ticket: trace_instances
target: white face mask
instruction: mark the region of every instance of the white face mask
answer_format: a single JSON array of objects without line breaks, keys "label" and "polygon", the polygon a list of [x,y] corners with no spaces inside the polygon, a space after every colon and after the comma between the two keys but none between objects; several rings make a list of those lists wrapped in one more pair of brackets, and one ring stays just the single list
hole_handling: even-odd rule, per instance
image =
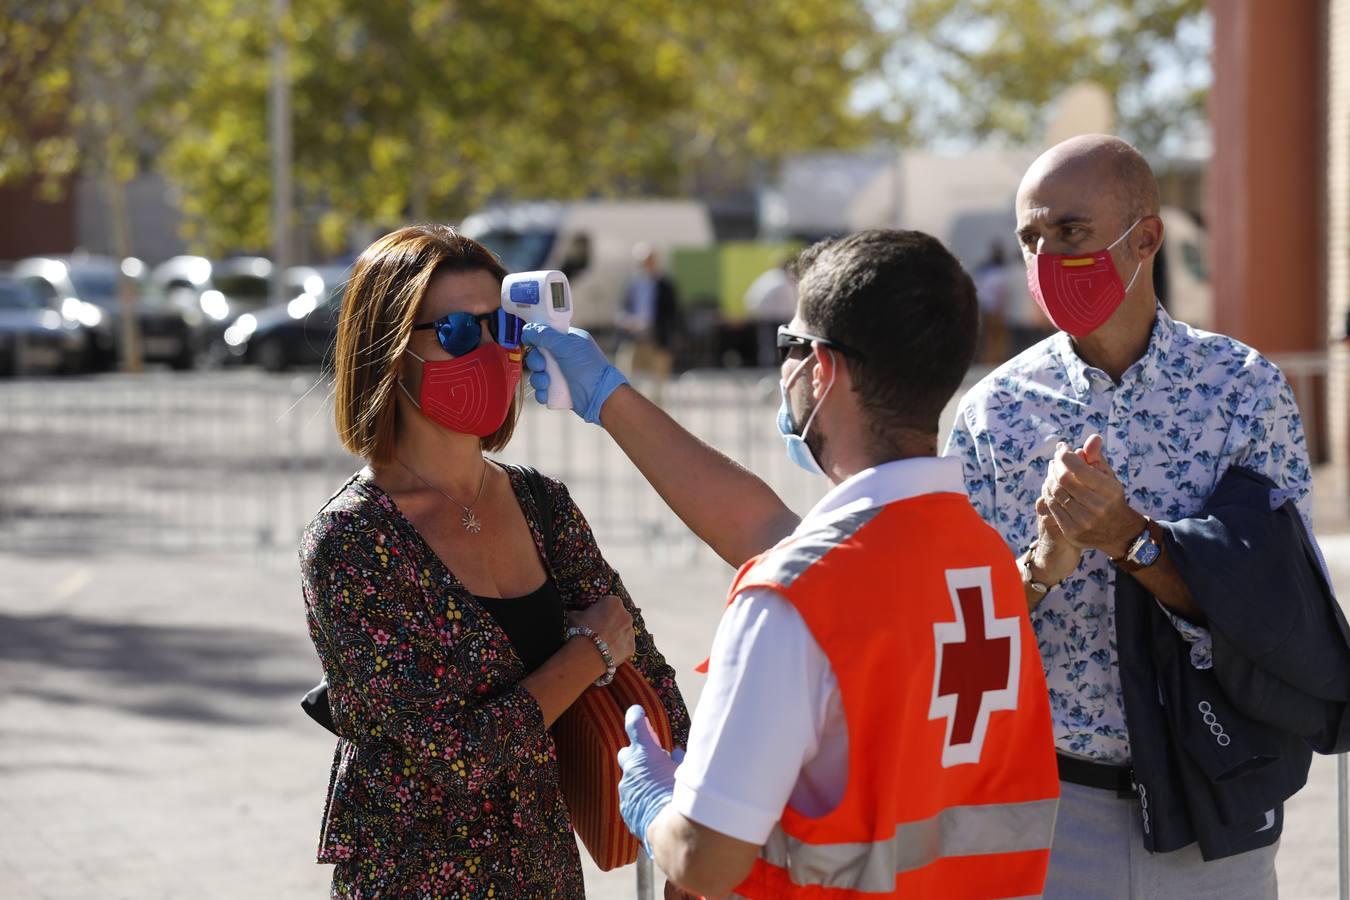
[{"label": "white face mask", "polygon": [[777,427],[784,441],[786,453],[790,460],[809,473],[823,475],[824,471],[806,441],[806,436],[816,415],[827,398],[834,382],[833,374],[821,398],[809,415],[799,435],[793,421],[788,396],[789,386],[805,368],[806,364],[812,360],[812,356],[808,355],[791,374],[786,381],[780,381],[781,404],[777,416]]}]

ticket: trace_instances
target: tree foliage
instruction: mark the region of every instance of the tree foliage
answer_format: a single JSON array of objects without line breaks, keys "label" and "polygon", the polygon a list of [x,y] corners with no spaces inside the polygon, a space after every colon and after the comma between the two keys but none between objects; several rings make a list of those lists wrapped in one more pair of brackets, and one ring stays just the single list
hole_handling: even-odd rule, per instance
[{"label": "tree foliage", "polygon": [[[762,0],[753,7],[703,0],[295,0],[278,33],[269,2],[233,0],[0,0],[0,182],[37,177],[52,191],[77,169],[102,174],[108,184],[125,183],[141,160],[157,164],[177,187],[191,243],[204,252],[267,248],[271,229],[267,96],[273,35],[280,33],[290,52],[297,215],[318,233],[322,250],[343,248],[352,226],[456,218],[492,199],[685,193],[696,185],[741,183],[785,154],[888,138],[913,143],[1000,137],[1019,144],[1037,139],[1051,103],[1069,84],[1096,80],[1117,98],[1122,133],[1147,147],[1203,122],[1208,24],[1201,0]],[[853,101],[870,96],[877,115],[859,114]]]},{"label": "tree foliage", "polygon": [[[752,14],[715,0],[605,2],[598,0],[312,0],[295,4],[284,30],[291,52],[296,186],[301,212],[317,222],[327,248],[341,247],[352,223],[455,218],[491,199],[676,192],[701,175],[807,148],[844,145],[866,137],[865,122],[848,110],[852,85],[877,55],[871,19],[856,0],[763,0]],[[165,157],[166,168],[182,189],[190,229],[208,248],[266,245],[269,191],[265,116],[269,22],[266,14],[229,0],[201,0],[190,40],[198,67]]]},{"label": "tree foliage", "polygon": [[139,156],[154,140],[168,91],[177,83],[176,73],[182,62],[177,45],[163,40],[191,10],[183,0],[46,0],[40,4],[21,0],[0,0],[0,183],[33,178],[47,195],[59,192],[64,181],[80,170],[123,185],[135,174]]},{"label": "tree foliage", "polygon": [[1101,84],[1116,101],[1120,134],[1147,148],[1184,141],[1204,129],[1206,95],[1210,79],[1209,48],[1210,22],[1202,0],[878,0],[872,10],[895,42],[885,61],[883,80],[889,115],[911,140],[1003,138],[1014,144],[1038,140],[1056,98],[1068,87],[1083,80]]},{"label": "tree foliage", "polygon": [[303,219],[317,223],[327,249],[341,248],[351,225],[458,216],[490,199],[675,192],[704,176],[735,172],[794,150],[851,144],[867,137],[866,121],[848,107],[852,86],[879,58],[874,28],[862,0],[762,0],[752,13],[714,0],[629,0],[307,0],[295,3],[278,33],[269,3],[215,0],[0,0],[0,182],[36,178],[53,194],[77,171],[97,172],[123,185],[143,159],[154,161],[178,188],[190,241],[206,252],[265,247],[270,243],[270,179],[267,101],[272,40],[279,32],[289,48],[297,199]]},{"label": "tree foliage", "polygon": [[[107,198],[112,251],[118,258],[131,255],[132,239],[126,185],[136,175],[143,155],[155,147],[157,131],[183,65],[182,46],[168,40],[192,10],[184,0],[50,0],[40,3],[0,0],[0,183],[25,179],[36,184],[40,196],[58,197],[78,171],[92,176]],[[143,367],[138,321],[133,314],[135,288],[124,274],[121,287],[120,352],[122,368],[133,373]]]}]

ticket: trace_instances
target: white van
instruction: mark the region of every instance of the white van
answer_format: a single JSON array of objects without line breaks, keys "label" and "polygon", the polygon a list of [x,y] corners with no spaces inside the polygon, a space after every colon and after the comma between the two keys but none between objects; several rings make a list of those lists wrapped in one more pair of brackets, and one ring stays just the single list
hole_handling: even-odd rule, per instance
[{"label": "white van", "polygon": [[663,267],[669,267],[671,251],[676,248],[706,248],[713,244],[713,230],[705,205],[691,200],[586,200],[582,201],[514,204],[487,209],[467,217],[459,226],[463,232],[496,252],[510,272],[557,269],[568,275],[574,298],[574,324],[604,335],[612,329],[627,285],[634,272],[633,247],[642,242],[654,248]]}]

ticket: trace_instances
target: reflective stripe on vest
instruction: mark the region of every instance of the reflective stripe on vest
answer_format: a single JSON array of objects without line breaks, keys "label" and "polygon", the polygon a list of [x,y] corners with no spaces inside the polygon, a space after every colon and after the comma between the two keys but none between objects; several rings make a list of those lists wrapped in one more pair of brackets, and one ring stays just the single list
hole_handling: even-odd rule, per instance
[{"label": "reflective stripe on vest", "polygon": [[788,588],[812,566],[838,547],[876,518],[886,507],[873,507],[866,509],[847,513],[831,520],[819,522],[808,532],[788,538],[757,560],[757,564],[738,577],[751,582],[769,574],[774,581]]},{"label": "reflective stripe on vest", "polygon": [[[728,603],[736,596],[738,583],[768,580],[787,588],[813,565],[874,519],[885,507],[874,507],[846,513],[833,520],[814,523],[815,528],[802,535],[792,534],[774,547],[744,564],[733,581]],[[695,667],[696,672],[706,674],[710,660],[706,659]]]},{"label": "reflective stripe on vest", "polygon": [[950,807],[927,819],[899,824],[892,838],[875,842],[809,844],[789,836],[777,825],[760,853],[763,861],[787,871],[792,882],[801,886],[817,885],[880,894],[894,891],[897,875],[927,866],[945,857],[1011,853],[1048,849],[1051,845],[1057,809],[1056,798],[1021,803]]}]

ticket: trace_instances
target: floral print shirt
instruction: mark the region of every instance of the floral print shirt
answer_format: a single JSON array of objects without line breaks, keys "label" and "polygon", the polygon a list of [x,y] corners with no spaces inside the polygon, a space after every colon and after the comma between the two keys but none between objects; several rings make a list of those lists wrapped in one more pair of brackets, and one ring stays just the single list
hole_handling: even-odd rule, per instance
[{"label": "floral print shirt", "polygon": [[[338,735],[318,852],[319,862],[334,863],[334,897],[583,897],[579,853],[559,785],[554,746],[535,699],[520,683],[527,673],[501,628],[445,566],[386,494],[363,472],[355,475],[315,517],[304,534],[300,551],[307,621],[326,676]],[[619,578],[601,556],[588,525],[561,482],[545,478],[553,510],[553,546],[546,554],[536,505],[523,474],[507,466],[518,501],[567,609],[580,609],[607,593],[620,596],[634,620],[637,652],[633,662],[663,699],[678,744],[687,742],[689,719],[672,670],[658,651]]]},{"label": "floral print shirt", "polygon": [[[1080,448],[1091,433],[1102,434],[1106,456],[1135,510],[1159,521],[1175,521],[1196,514],[1230,465],[1241,465],[1267,475],[1294,497],[1310,533],[1311,478],[1302,427],[1292,390],[1280,371],[1253,349],[1229,337],[1193,329],[1159,308],[1148,349],[1116,385],[1104,371],[1085,364],[1062,331],[1039,343],[984,378],[963,398],[945,453],[962,458],[969,495],[978,512],[999,531],[1015,555],[1023,553],[1038,532],[1034,507],[1059,440]],[[1116,572],[1104,553],[1089,550],[1074,573],[1049,593],[1031,615],[1047,679],[1057,747],[1067,753],[1111,763],[1127,763],[1131,752],[1122,703],[1112,598]],[[1191,645],[1191,662],[1202,669],[1212,663],[1208,631],[1171,615],[1172,621]]]}]

